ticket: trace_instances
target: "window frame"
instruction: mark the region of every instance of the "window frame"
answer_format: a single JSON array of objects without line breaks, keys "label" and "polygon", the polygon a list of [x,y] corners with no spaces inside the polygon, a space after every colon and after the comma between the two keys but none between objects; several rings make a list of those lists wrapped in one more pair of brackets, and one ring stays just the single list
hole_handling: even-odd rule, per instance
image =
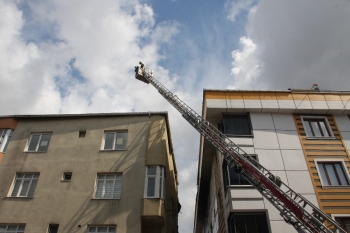
[{"label": "window frame", "polygon": [[[335,139],[332,129],[328,121],[327,116],[317,116],[307,115],[304,115],[300,116],[307,139],[329,139]],[[320,136],[308,135],[306,128],[307,127],[306,124],[309,124],[309,126],[308,126],[314,135],[313,130],[314,132],[314,130],[307,119],[313,120],[317,120],[317,122],[319,122],[323,121],[325,125],[325,127],[327,131],[330,136]],[[319,130],[322,129],[318,123],[318,128]],[[324,134],[321,132],[320,130],[321,134]]]},{"label": "window frame", "polygon": [[[8,197],[19,198],[33,198],[38,182],[38,181],[40,174],[38,173],[16,173],[16,175],[13,181]],[[28,180],[30,181],[26,192],[26,195],[20,195],[22,191],[24,181],[28,181]],[[33,180],[37,180],[36,181],[33,192],[33,196],[28,196],[30,190],[31,190],[33,182]],[[20,181],[20,183],[15,195],[14,194],[15,189],[17,181]],[[33,176],[31,178],[27,178],[24,176],[29,175]],[[23,177],[18,177],[19,175],[23,175]],[[37,177],[34,177],[35,176]]]},{"label": "window frame", "polygon": [[[38,153],[46,153],[48,150],[50,142],[51,142],[52,132],[44,132],[42,133],[31,133],[30,137],[25,148],[25,152]],[[50,139],[48,140],[47,147],[45,151],[38,151],[41,141],[42,142],[41,140],[43,135],[50,135]],[[35,150],[29,150],[29,148],[31,144],[34,135],[40,135],[39,139],[35,148]]]},{"label": "window frame", "polygon": [[[241,212],[241,211],[230,212],[230,213],[227,219],[229,233],[234,233],[237,231],[234,229],[232,229],[232,225],[236,225],[231,223],[231,221],[235,221],[233,219],[234,217],[239,215],[243,215],[244,217],[248,215],[251,216],[259,215],[263,215],[265,218],[264,217],[265,222],[266,232],[270,233],[271,231],[269,218],[268,213],[267,211],[260,211],[256,210],[258,211]],[[245,233],[247,229],[247,222],[251,224],[254,224],[251,222],[253,222],[252,220],[248,221],[245,219],[244,218],[245,226]],[[256,228],[260,227],[256,224],[255,223]],[[254,222],[256,223],[256,221]],[[243,231],[242,233],[244,233]]]},{"label": "window frame", "polygon": [[0,152],[5,152],[9,142],[12,135],[12,129],[1,128],[0,131]]},{"label": "window frame", "polygon": [[[19,233],[24,233],[25,231],[26,224],[1,224],[0,222],[0,227],[2,227],[6,226],[6,229],[4,233]],[[11,231],[9,232],[8,229],[9,226],[17,226],[17,229],[15,232],[13,231]],[[23,230],[19,230],[18,228],[21,227],[23,227]]]},{"label": "window frame", "polygon": [[[227,175],[226,180],[227,184],[226,186],[224,182],[224,184],[226,187],[225,193],[227,190],[227,188],[250,188],[254,187],[250,184],[246,185],[231,185],[230,170],[230,168],[225,159],[223,162],[224,163],[226,163],[226,171],[223,171],[223,175],[225,174]],[[256,154],[248,154],[252,157],[258,162],[259,162],[258,155]],[[242,175],[238,173],[238,175],[244,178],[244,179],[246,178]],[[224,181],[225,183],[225,177],[223,177]]]},{"label": "window frame", "polygon": [[[117,225],[89,225],[87,228],[87,233],[92,233],[99,232],[98,229],[98,228],[103,227],[107,227],[107,231],[105,232],[100,232],[103,233],[107,233],[111,232],[109,230],[109,228],[115,228],[115,231],[110,233],[116,233],[117,231]],[[90,227],[93,228],[91,227],[96,227],[96,230],[94,231],[90,231]]]},{"label": "window frame", "polygon": [[[163,198],[164,196],[164,190],[165,170],[163,166],[155,166],[151,165],[153,166],[146,166],[145,184],[144,193],[144,198]],[[148,196],[148,188],[149,178],[155,178],[154,191],[155,196]],[[148,169],[151,167],[156,167],[156,174],[154,175],[148,175]]]},{"label": "window frame", "polygon": [[[350,214],[331,214],[332,219],[337,222],[336,218],[349,218],[350,220]],[[346,230],[348,229],[344,229],[342,224],[338,224],[345,230]],[[337,232],[339,232],[338,230]],[[349,230],[350,232],[350,229]]]},{"label": "window frame", "polygon": [[[127,146],[128,132],[127,130],[114,130],[112,131],[104,131],[103,139],[102,142],[101,147],[101,151],[123,151],[127,150]],[[118,133],[126,133],[125,144],[124,148],[122,149],[116,149],[116,147],[115,147]],[[106,135],[112,133],[114,133],[113,144],[112,149],[105,149],[106,141]]]},{"label": "window frame", "polygon": [[[121,199],[122,186],[123,174],[121,173],[97,173],[95,184],[95,189],[93,199],[104,200],[117,200]],[[111,179],[107,179],[107,177],[105,177],[110,175],[114,175],[112,190],[112,197],[106,197],[104,196],[106,188],[106,181],[113,180]],[[101,180],[103,180],[103,183],[101,197],[97,197],[98,186],[98,182]],[[116,197],[114,197],[115,193],[115,186],[117,181],[120,181],[120,191],[118,196]],[[99,176],[105,176],[104,179],[101,179],[100,180]],[[120,177],[120,179],[117,178]]]},{"label": "window frame", "polygon": [[[248,113],[241,113],[237,114],[231,113],[223,113],[222,116],[222,131],[226,136],[231,137],[246,137],[250,138],[254,136],[253,133],[253,131],[251,119],[249,111]],[[227,117],[232,117],[235,116],[245,116],[247,121],[248,131],[251,133],[246,135],[238,134],[232,134],[226,133],[225,125],[224,122],[224,118]]]},{"label": "window frame", "polygon": [[[316,159],[314,160],[316,167],[316,169],[318,173],[322,187],[323,188],[350,188],[350,177],[345,163],[343,159]],[[341,165],[341,168],[344,174],[344,176],[348,184],[346,185],[326,185],[325,182],[322,177],[321,172],[318,166],[319,163],[333,163],[333,164],[337,163]],[[337,172],[337,179],[339,182],[339,175]],[[327,181],[329,184],[328,178]],[[328,172],[327,173],[328,175]]]}]

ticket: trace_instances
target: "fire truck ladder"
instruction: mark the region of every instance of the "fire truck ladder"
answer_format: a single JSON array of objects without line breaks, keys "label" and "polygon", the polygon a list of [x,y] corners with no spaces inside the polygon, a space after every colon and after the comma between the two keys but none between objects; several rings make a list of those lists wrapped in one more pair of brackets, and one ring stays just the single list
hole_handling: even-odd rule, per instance
[{"label": "fire truck ladder", "polygon": [[[178,110],[187,121],[223,155],[228,164],[245,177],[251,185],[252,185],[279,210],[280,214],[286,222],[292,225],[299,232],[305,232],[309,233],[313,232],[318,233],[324,232],[325,233],[332,232],[347,233],[331,217],[323,212],[301,195],[293,190],[287,185],[277,176],[273,175],[269,170],[265,168],[253,158],[239,147],[221,132],[198,114],[164,86],[157,80],[153,76],[153,71],[146,67],[141,63],[135,67],[135,77],[140,80],[148,84],[151,83],[166,100]],[[326,227],[323,223],[327,224]]]}]

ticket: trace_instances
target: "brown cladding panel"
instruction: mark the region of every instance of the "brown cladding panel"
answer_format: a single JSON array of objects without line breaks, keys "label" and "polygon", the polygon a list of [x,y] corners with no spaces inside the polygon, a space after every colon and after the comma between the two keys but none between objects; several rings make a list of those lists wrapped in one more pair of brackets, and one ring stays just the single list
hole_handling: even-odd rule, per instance
[{"label": "brown cladding panel", "polygon": [[3,129],[10,129],[14,130],[16,128],[18,121],[17,119],[11,118],[4,118],[0,119],[0,128]]},{"label": "brown cladding panel", "polygon": [[328,214],[350,214],[350,188],[323,188],[321,184],[319,175],[317,171],[314,159],[343,159],[349,171],[350,166],[349,155],[348,151],[342,139],[333,116],[327,116],[328,121],[335,137],[335,139],[318,139],[320,140],[312,139],[307,139],[300,115],[295,114],[294,119],[297,129],[299,137],[310,174],[317,198],[321,210]]}]

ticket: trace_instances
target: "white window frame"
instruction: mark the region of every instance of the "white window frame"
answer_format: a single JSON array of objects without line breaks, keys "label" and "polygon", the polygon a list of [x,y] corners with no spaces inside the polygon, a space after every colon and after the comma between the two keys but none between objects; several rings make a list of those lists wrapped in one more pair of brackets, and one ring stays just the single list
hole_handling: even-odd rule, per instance
[{"label": "white window frame", "polygon": [[[98,173],[96,179],[95,190],[94,195],[94,199],[120,199],[121,195],[122,183],[122,174],[120,173]],[[106,186],[106,182],[113,180],[112,191],[112,197],[107,197],[105,196]],[[103,182],[102,191],[101,197],[97,197],[98,185],[99,181],[101,181]],[[120,190],[119,195],[117,195],[114,193],[115,187],[115,185],[120,185]],[[107,179],[106,175],[107,176],[112,176],[113,174],[114,178],[112,179]],[[100,176],[105,176],[102,178],[98,176]]]},{"label": "white window frame", "polygon": [[0,152],[5,152],[7,146],[10,139],[12,135],[12,130],[10,129],[0,129]]},{"label": "white window frame", "polygon": [[[112,151],[116,150],[118,151],[122,151],[126,150],[127,146],[127,143],[128,131],[124,130],[119,130],[115,131],[105,131],[104,133],[103,142],[102,140],[101,150],[106,151]],[[117,134],[120,133],[126,133],[127,135],[125,141],[126,139],[125,144],[125,148],[121,149],[116,149],[115,147],[115,143],[117,139]],[[105,145],[106,135],[111,133],[114,133],[113,143],[114,141],[112,149],[105,149]]]},{"label": "white window frame", "polygon": [[[336,217],[340,218],[345,217],[346,218],[350,218],[350,214],[331,214],[332,219],[335,221],[337,221],[335,219]],[[338,230],[337,232],[339,232]]]},{"label": "white window frame", "polygon": [[[144,197],[147,198],[163,198],[164,194],[164,180],[165,178],[164,167],[160,166],[147,166],[146,169],[145,186],[144,193]],[[154,178],[155,180],[155,185],[154,190],[155,195],[153,196],[148,196],[148,186],[149,178]],[[151,167],[155,167],[156,169],[156,175],[148,175],[148,169]]]},{"label": "white window frame", "polygon": [[[41,152],[43,153],[47,151],[51,140],[52,134],[53,133],[32,133],[29,140],[28,141],[27,146],[26,144],[25,152]],[[38,151],[39,145],[40,147],[41,140],[43,135],[50,135],[50,140],[48,142],[47,146],[47,150],[45,151]],[[36,146],[35,150],[29,150],[29,147],[31,143],[33,136],[35,136],[36,135],[40,135],[38,142]]]},{"label": "white window frame", "polygon": [[[316,169],[318,173],[322,187],[325,188],[350,188],[350,179],[349,173],[347,169],[346,165],[343,159],[316,159],[314,160],[316,167]],[[323,180],[321,174],[318,167],[318,163],[323,163],[321,162],[337,163],[341,162],[340,163],[345,174],[345,178],[346,178],[349,184],[349,185],[326,185]]]},{"label": "white window frame", "polygon": [[[23,224],[0,224],[0,228],[1,227],[5,229],[6,230],[1,232],[3,233],[24,233],[25,229],[25,226],[27,225]],[[11,227],[17,227],[16,231],[13,231],[11,228],[11,231],[7,231],[9,230],[8,228]]]},{"label": "white window frame", "polygon": [[[326,116],[308,116],[304,115],[306,116],[300,116],[302,121],[303,126],[307,139],[335,139],[332,129],[330,125]],[[331,136],[318,136],[308,135],[306,129],[306,123],[307,119],[316,119],[323,120],[325,122],[325,126],[327,129],[330,135]]]},{"label": "white window frame", "polygon": [[[33,198],[33,196],[29,196],[28,195],[30,190],[31,190],[33,183],[34,179],[36,181],[33,193],[34,196],[34,194],[37,184],[39,178],[39,174],[37,173],[17,173],[14,180],[13,184],[11,188],[11,192],[9,193],[9,197],[22,197]],[[25,195],[21,195],[22,190],[24,181],[29,181],[29,182],[28,188]],[[20,182],[18,189],[15,194],[14,191],[16,190],[14,190],[17,183],[18,182]],[[24,177],[27,175],[31,175],[31,177]],[[19,175],[23,175],[23,177],[18,177]]]},{"label": "white window frame", "polygon": [[[104,225],[106,226],[96,225],[97,226],[93,225],[90,225],[92,226],[88,226],[87,233],[96,233],[94,232],[103,233],[116,233],[117,231],[117,226],[115,225]],[[98,228],[102,228],[103,227],[107,227],[107,231],[104,232],[98,231]],[[89,228],[93,228],[94,227],[97,229],[94,231],[93,231]],[[115,231],[110,231],[110,228],[115,228]]]}]

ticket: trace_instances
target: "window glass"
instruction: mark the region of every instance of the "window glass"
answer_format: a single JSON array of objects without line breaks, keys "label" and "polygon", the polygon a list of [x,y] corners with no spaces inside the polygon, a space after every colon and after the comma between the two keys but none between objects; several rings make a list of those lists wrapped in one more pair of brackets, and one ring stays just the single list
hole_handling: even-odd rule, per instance
[{"label": "window glass", "polygon": [[102,198],[111,199],[120,199],[121,191],[122,179],[122,175],[118,174],[110,174],[104,175],[98,174],[95,194],[95,198],[97,198],[104,199]]},{"label": "window glass", "polygon": [[51,136],[51,134],[32,134],[30,140],[29,139],[29,144],[27,150],[28,151],[35,152],[33,151],[43,152],[47,151],[49,144]]},{"label": "window glass", "polygon": [[154,197],[155,195],[155,180],[157,179],[153,178],[148,178],[148,182],[147,195],[149,197]]},{"label": "window glass", "polygon": [[43,152],[43,151],[47,151],[49,143],[51,136],[51,134],[43,134],[40,141],[38,148],[38,151]]},{"label": "window glass", "polygon": [[115,149],[117,150],[121,150],[126,148],[127,134],[127,132],[117,132],[116,136]]},{"label": "window glass", "polygon": [[338,223],[346,232],[350,232],[350,217],[335,217],[335,219]]},{"label": "window glass", "polygon": [[264,213],[234,213],[232,212],[228,220],[229,230],[230,233],[267,233],[269,232],[267,222],[266,214]]},{"label": "window glass", "polygon": [[37,184],[38,179],[39,175],[37,174],[24,174],[26,175],[21,174],[17,174],[11,195],[13,197],[33,197]]},{"label": "window glass", "polygon": [[[228,185],[234,186],[238,186],[251,185],[242,174],[236,172],[234,168],[229,166],[228,167]],[[251,155],[252,158],[256,160],[257,160],[257,155]]]},{"label": "window glass", "polygon": [[309,116],[311,117],[306,116],[302,116],[301,118],[303,122],[304,129],[307,137],[323,138],[324,137],[333,137],[332,133],[331,135],[331,130],[326,117],[315,117]]},{"label": "window glass", "polygon": [[342,163],[343,162],[333,162],[329,161],[331,162],[317,162],[316,161],[319,174],[322,180],[323,185],[326,186],[349,186],[349,180],[344,171],[344,167]]},{"label": "window glass", "polygon": [[229,135],[242,136],[247,136],[252,135],[250,124],[249,116],[247,115],[223,115],[223,123],[224,133]]},{"label": "window glass", "polygon": [[88,231],[89,233],[93,232],[96,233],[94,232],[107,233],[116,233],[116,227],[114,226],[90,226],[88,227]]},{"label": "window glass", "polygon": [[146,197],[158,198],[162,198],[163,197],[164,187],[163,189],[164,183],[164,177],[163,179],[164,172],[164,168],[160,166],[148,166],[146,170],[145,190],[144,195]]},{"label": "window glass", "polygon": [[39,141],[40,135],[32,135],[29,146],[28,147],[28,151],[36,151],[37,145]]},{"label": "window glass", "polygon": [[116,133],[106,133],[105,136],[105,144],[104,149],[113,149],[114,134]]},{"label": "window glass", "polygon": [[106,132],[104,138],[104,150],[125,150],[126,148],[127,136],[127,132]]}]

